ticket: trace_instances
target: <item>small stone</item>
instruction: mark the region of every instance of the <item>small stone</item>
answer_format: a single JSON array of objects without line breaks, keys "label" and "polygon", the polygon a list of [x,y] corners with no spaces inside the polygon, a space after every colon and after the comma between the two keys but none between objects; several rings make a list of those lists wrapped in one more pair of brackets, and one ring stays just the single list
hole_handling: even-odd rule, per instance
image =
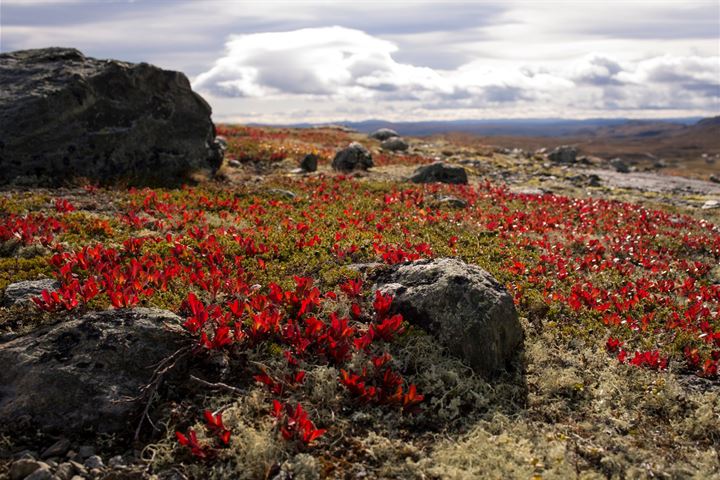
[{"label": "small stone", "polygon": [[29,459],[33,460],[37,458],[39,456],[37,452],[30,450],[25,449],[21,451],[14,455],[14,458],[19,459]]},{"label": "small stone", "polygon": [[64,438],[61,438],[56,442],[41,453],[41,458],[60,457],[64,456],[70,448],[70,441]]},{"label": "small stone", "polygon": [[708,200],[702,205],[701,209],[710,209],[719,208],[720,206],[720,202],[716,200]]},{"label": "small stone", "polygon": [[2,300],[2,304],[6,306],[11,306],[26,303],[30,303],[32,298],[40,296],[43,290],[53,291],[59,289],[60,283],[53,279],[40,279],[38,280],[23,281],[10,284],[6,288]]},{"label": "small stone", "polygon": [[93,446],[85,445],[79,447],[78,452],[79,455],[83,460],[94,455],[95,455],[95,449]]},{"label": "small stone", "polygon": [[306,172],[313,172],[317,170],[319,156],[313,153],[305,155],[300,164],[301,169]]},{"label": "small stone", "polygon": [[267,191],[269,192],[268,193],[286,198],[286,199],[291,200],[295,199],[298,196],[294,192],[286,190],[278,189],[271,189]]},{"label": "small stone", "polygon": [[87,460],[83,463],[85,467],[92,470],[102,468],[104,465],[103,461],[101,457],[97,455],[93,455],[86,459]]},{"label": "small stone", "polygon": [[591,174],[588,178],[588,185],[592,187],[598,187],[602,185],[601,180],[599,176],[595,174]]},{"label": "small stone", "polygon": [[77,472],[77,471],[73,464],[69,462],[66,462],[59,465],[55,471],[55,475],[61,480],[70,480]]},{"label": "small stone", "polygon": [[230,167],[237,168],[241,167],[241,162],[235,159],[229,159],[228,162],[228,164]]},{"label": "small stone", "polygon": [[82,476],[76,475],[72,477],[71,480],[86,480],[86,478]]},{"label": "small stone", "polygon": [[709,181],[713,182],[714,183],[720,183],[720,176],[714,175],[711,174],[709,177]]},{"label": "small stone", "polygon": [[87,474],[87,470],[84,465],[75,461],[71,461],[67,463],[69,463],[73,466],[76,473],[80,475],[85,475]]},{"label": "small stone", "polygon": [[381,143],[381,149],[389,151],[404,151],[409,148],[409,144],[403,139],[399,137],[393,137],[386,140]]},{"label": "small stone", "polygon": [[20,480],[25,478],[37,470],[43,468],[48,468],[48,465],[43,462],[31,459],[23,458],[12,463],[9,470],[9,476],[10,480]]},{"label": "small stone", "polygon": [[399,136],[397,132],[393,130],[386,128],[381,128],[369,134],[369,137],[372,138],[383,141],[393,137],[397,137]]},{"label": "small stone", "polygon": [[445,205],[454,208],[465,208],[469,205],[465,200],[457,197],[451,196],[441,196],[437,198],[437,203],[441,205]]},{"label": "small stone", "polygon": [[110,458],[108,462],[108,466],[116,468],[117,467],[125,466],[126,463],[121,455],[117,455],[111,458]]}]

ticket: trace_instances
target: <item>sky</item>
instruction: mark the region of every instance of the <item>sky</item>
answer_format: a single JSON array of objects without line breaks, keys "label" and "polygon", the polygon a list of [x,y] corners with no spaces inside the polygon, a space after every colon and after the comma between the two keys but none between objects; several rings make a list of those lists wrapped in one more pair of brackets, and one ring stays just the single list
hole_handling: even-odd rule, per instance
[{"label": "sky", "polygon": [[528,118],[660,118],[720,115],[720,0],[562,0],[448,1],[386,0],[282,1],[206,0],[0,0],[0,52],[51,46],[73,47],[92,57],[146,62],[188,74],[193,86],[213,107],[213,118],[220,122],[292,123],[376,119],[395,121]]}]

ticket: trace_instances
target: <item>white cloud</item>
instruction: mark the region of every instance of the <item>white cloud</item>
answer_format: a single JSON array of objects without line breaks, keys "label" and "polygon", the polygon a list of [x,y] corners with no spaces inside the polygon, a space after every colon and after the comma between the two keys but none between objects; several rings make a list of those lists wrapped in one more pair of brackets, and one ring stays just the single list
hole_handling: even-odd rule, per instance
[{"label": "white cloud", "polygon": [[1,0],[3,17],[0,42],[1,51],[57,45],[77,47],[90,56],[148,62],[187,73],[213,106],[217,119],[244,121],[289,121],[305,114],[312,121],[385,117],[397,119],[492,117],[683,116],[720,114],[720,60],[720,3],[716,0],[559,0],[532,3],[526,0],[431,1],[417,0],[268,0],[134,0]]},{"label": "white cloud", "polygon": [[[382,116],[388,113],[390,105],[400,115],[412,112],[427,118],[446,111],[519,113],[543,111],[562,116],[573,116],[581,112],[596,116],[612,111],[670,111],[703,110],[717,105],[720,85],[720,58],[713,57],[666,55],[636,60],[619,59],[607,54],[595,53],[565,60],[517,62],[478,58],[453,69],[437,69],[395,61],[394,57],[402,52],[396,44],[358,30],[336,26],[234,36],[227,42],[225,54],[206,72],[199,75],[193,82],[194,88],[217,99],[235,97],[293,104],[315,102],[315,110],[327,112],[327,105],[333,105],[335,115],[348,114]],[[363,103],[363,109],[352,108],[353,103]],[[314,111],[312,104],[303,111]]]}]

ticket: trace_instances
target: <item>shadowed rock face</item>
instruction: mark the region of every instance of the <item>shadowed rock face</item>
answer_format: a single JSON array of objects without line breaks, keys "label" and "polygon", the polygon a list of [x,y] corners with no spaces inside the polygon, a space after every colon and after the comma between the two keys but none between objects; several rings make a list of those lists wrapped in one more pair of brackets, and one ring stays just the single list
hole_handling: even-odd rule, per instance
[{"label": "shadowed rock face", "polygon": [[407,321],[421,327],[436,337],[440,343],[449,353],[462,359],[478,373],[487,377],[497,374],[518,352],[522,344],[523,332],[511,297],[499,283],[485,270],[450,258],[424,260],[396,266],[377,275],[375,288],[395,296],[392,307],[394,313],[401,313]]},{"label": "shadowed rock face", "polygon": [[140,388],[149,382],[156,364],[171,355],[187,342],[183,335],[169,330],[163,324],[180,325],[181,319],[170,312],[155,309],[138,308],[129,310],[113,310],[89,313],[80,318],[64,322],[0,344],[0,418],[6,429],[19,425],[23,428],[35,428],[49,433],[78,434],[89,428],[100,433],[127,432],[138,420],[139,402],[127,400],[140,395]]},{"label": "shadowed rock face", "polygon": [[142,185],[172,185],[186,179],[189,174],[199,171],[214,172],[222,163],[222,150],[215,140],[215,128],[210,118],[211,108],[199,95],[193,92],[186,76],[178,72],[168,71],[143,63],[137,64],[89,58],[74,49],[49,48],[0,54],[0,183],[56,185],[84,177],[103,183],[119,180]]}]

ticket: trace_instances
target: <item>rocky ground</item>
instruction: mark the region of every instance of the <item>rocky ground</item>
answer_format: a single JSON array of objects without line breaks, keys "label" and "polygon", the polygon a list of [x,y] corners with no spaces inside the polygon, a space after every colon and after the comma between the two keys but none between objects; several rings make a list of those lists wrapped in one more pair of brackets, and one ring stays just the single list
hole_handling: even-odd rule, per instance
[{"label": "rocky ground", "polygon": [[[541,154],[443,140],[374,138],[336,128],[297,130],[219,126],[227,152],[218,177],[181,189],[72,188],[52,190],[7,188],[0,199],[1,278],[0,341],[1,381],[0,474],[12,479],[151,478],[720,478],[720,399],[716,364],[720,358],[720,203],[720,186],[711,182],[607,168],[601,159]],[[363,144],[337,158],[334,152],[352,142]]]}]

